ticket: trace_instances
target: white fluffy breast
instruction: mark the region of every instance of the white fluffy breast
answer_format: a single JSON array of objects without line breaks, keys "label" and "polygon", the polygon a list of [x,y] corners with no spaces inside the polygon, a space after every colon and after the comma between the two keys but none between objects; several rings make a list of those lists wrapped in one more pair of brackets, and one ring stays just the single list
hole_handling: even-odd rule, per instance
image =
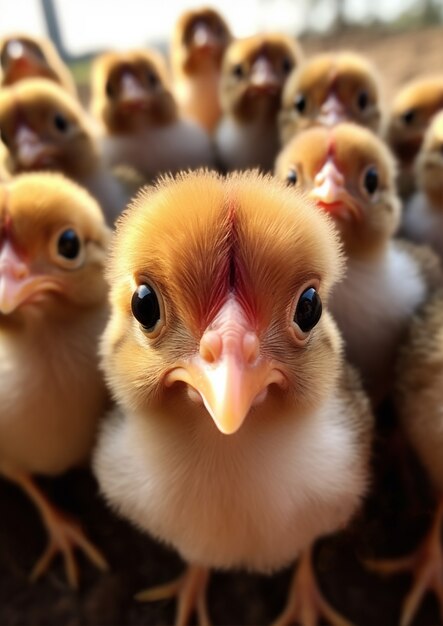
[{"label": "white fluffy breast", "polygon": [[443,211],[439,211],[434,209],[430,206],[424,193],[418,191],[411,199],[405,210],[402,226],[402,234],[409,239],[418,243],[426,243],[430,245],[441,258],[443,258]]},{"label": "white fluffy breast", "polygon": [[270,415],[265,419],[251,412],[242,428],[234,436],[220,434],[204,409],[198,416],[177,415],[172,420],[163,416],[122,416],[117,409],[105,422],[94,459],[94,466],[102,490],[109,502],[127,518],[159,539],[174,546],[187,561],[219,568],[243,567],[259,571],[269,571],[286,565],[319,536],[336,530],[349,520],[365,490],[367,475],[367,452],[349,424],[352,419],[349,406],[336,396],[329,398],[321,410],[295,419]]},{"label": "white fluffy breast", "polygon": [[229,171],[238,169],[243,170],[250,168],[259,167],[266,171],[271,171],[273,167],[275,158],[279,149],[278,134],[276,124],[263,124],[260,119],[249,123],[240,124],[230,117],[225,116],[220,123],[215,134],[215,141],[217,154],[224,168]]}]

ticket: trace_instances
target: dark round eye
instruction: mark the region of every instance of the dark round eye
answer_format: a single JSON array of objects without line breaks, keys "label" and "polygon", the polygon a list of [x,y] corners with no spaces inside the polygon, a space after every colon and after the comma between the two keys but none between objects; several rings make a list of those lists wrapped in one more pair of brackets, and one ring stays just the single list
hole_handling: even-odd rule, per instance
[{"label": "dark round eye", "polygon": [[59,255],[67,259],[72,260],[78,257],[81,247],[81,243],[79,238],[76,232],[72,229],[67,229],[60,234],[57,244],[57,251]]},{"label": "dark round eye", "polygon": [[364,186],[368,193],[371,195],[378,189],[379,178],[377,170],[375,167],[370,167],[367,171],[364,178]]},{"label": "dark round eye", "polygon": [[244,75],[244,70],[242,65],[240,64],[235,64],[232,69],[232,73],[235,77],[240,78],[242,78]]},{"label": "dark round eye", "polygon": [[69,122],[68,121],[62,114],[58,113],[56,113],[54,117],[54,125],[57,130],[63,133],[67,131],[69,126]]},{"label": "dark round eye", "polygon": [[156,294],[153,288],[147,284],[141,284],[133,294],[131,302],[132,313],[137,320],[146,331],[153,331],[159,320],[161,315],[159,302]]},{"label": "dark round eye", "polygon": [[111,81],[109,79],[106,83],[105,87],[106,95],[110,98],[112,98],[114,95],[114,89]]},{"label": "dark round eye", "polygon": [[416,111],[413,109],[409,109],[402,115],[402,119],[404,123],[408,125],[412,124],[415,120],[416,115]]},{"label": "dark round eye", "polygon": [[367,92],[365,91],[361,91],[358,95],[357,100],[357,104],[360,110],[363,111],[366,109],[369,103],[369,96]]},{"label": "dark round eye", "polygon": [[283,60],[282,65],[282,69],[284,73],[285,74],[289,74],[289,73],[292,69],[293,65],[291,60],[287,57],[286,56]]},{"label": "dark round eye", "polygon": [[153,72],[149,71],[147,73],[147,79],[149,86],[154,88],[155,87],[158,85],[159,81],[157,76]]},{"label": "dark round eye", "polygon": [[319,322],[322,312],[322,305],[320,297],[316,290],[312,286],[302,293],[297,304],[294,316],[294,321],[304,333],[308,332]]},{"label": "dark round eye", "polygon": [[286,180],[288,186],[294,186],[297,184],[298,178],[297,173],[295,169],[290,169],[287,175]]},{"label": "dark round eye", "polygon": [[304,95],[302,94],[298,94],[294,102],[294,108],[298,110],[301,114],[305,111],[306,107],[306,99]]},{"label": "dark round eye", "polygon": [[5,133],[0,128],[0,139],[6,147],[9,147],[9,141]]}]

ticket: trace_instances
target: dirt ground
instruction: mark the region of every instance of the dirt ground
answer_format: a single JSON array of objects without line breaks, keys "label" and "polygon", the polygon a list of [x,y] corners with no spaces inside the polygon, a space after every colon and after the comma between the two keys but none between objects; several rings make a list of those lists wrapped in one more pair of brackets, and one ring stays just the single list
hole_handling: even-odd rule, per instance
[{"label": "dirt ground", "polygon": [[[79,518],[90,536],[108,557],[110,572],[103,574],[95,570],[80,555],[81,583],[79,591],[73,591],[67,586],[61,561],[57,561],[44,578],[33,585],[28,582],[28,574],[45,545],[45,534],[33,506],[17,488],[0,479],[0,626],[111,626],[160,625],[173,623],[174,603],[167,601],[141,605],[133,599],[134,593],[146,587],[168,581],[180,572],[183,566],[175,554],[146,537],[110,512],[98,496],[95,481],[87,470],[79,470],[54,481],[42,480],[41,485],[60,507]],[[382,579],[363,570],[362,560],[369,557],[402,555],[412,548],[429,525],[433,504],[426,481],[408,450],[401,452],[395,433],[395,421],[391,407],[387,404],[378,416],[379,426],[373,459],[374,475],[371,493],[360,513],[346,532],[321,541],[316,548],[315,563],[322,589],[330,602],[350,620],[361,626],[390,626],[398,623],[401,603],[410,583],[408,575]],[[442,69],[443,27],[411,33],[391,35],[360,32],[303,41],[308,53],[336,48],[353,48],[365,53],[382,68],[388,100],[399,84],[419,74]],[[209,591],[209,611],[214,624],[260,625],[270,623],[283,608],[291,573],[287,570],[272,577],[250,575],[243,573],[213,574]],[[440,623],[436,601],[428,595],[416,618],[413,625],[428,626]]]}]

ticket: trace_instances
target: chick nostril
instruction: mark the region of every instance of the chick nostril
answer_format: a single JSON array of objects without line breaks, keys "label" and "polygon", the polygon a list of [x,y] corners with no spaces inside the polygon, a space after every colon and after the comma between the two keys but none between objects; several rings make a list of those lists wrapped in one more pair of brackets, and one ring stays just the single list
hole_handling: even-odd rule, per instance
[{"label": "chick nostril", "polygon": [[200,354],[203,359],[209,363],[213,363],[220,357],[222,350],[222,341],[220,336],[218,332],[212,331],[208,331],[202,336],[200,343]]},{"label": "chick nostril", "polygon": [[253,364],[257,359],[259,355],[259,342],[257,336],[253,333],[249,332],[244,335],[243,341],[243,351],[245,359],[248,364]]}]

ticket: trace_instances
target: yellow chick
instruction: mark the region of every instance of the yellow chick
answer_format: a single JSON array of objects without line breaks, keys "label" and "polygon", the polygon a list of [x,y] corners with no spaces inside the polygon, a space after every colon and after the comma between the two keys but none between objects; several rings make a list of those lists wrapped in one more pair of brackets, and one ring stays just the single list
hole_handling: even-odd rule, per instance
[{"label": "yellow chick", "polygon": [[102,163],[93,126],[78,102],[57,85],[44,79],[28,79],[0,92],[0,136],[6,151],[5,165],[10,174],[34,171],[58,171],[84,186],[99,202],[108,221],[111,226],[126,204],[128,199],[122,187]]},{"label": "yellow chick", "polygon": [[429,244],[439,256],[443,260],[443,110],[433,118],[427,131],[421,148],[416,159],[415,167],[418,191],[413,195],[407,205],[402,225],[402,234],[409,239],[416,242]]},{"label": "yellow chick", "polygon": [[381,122],[381,87],[377,70],[370,61],[363,56],[352,52],[341,51],[334,53],[325,53],[314,56],[292,73],[287,82],[283,94],[281,111],[279,115],[279,126],[281,143],[285,144],[300,131],[316,125],[333,126],[344,121],[351,121],[377,132],[379,131]]},{"label": "yellow chick", "polygon": [[387,141],[395,155],[399,164],[399,172],[398,183],[401,196],[406,198],[412,194],[415,188],[415,179],[414,164],[430,121],[437,111],[443,108],[443,75],[433,75],[419,78],[408,83],[401,89],[393,100],[389,114],[385,133]]},{"label": "yellow chick", "polygon": [[347,270],[345,277],[333,290],[330,309],[344,337],[348,359],[360,370],[365,385],[375,404],[383,397],[392,381],[392,370],[397,348],[411,316],[428,296],[430,290],[440,283],[441,273],[438,259],[427,249],[413,246],[392,238],[400,222],[401,208],[395,185],[395,169],[393,157],[383,142],[369,130],[355,124],[345,123],[332,128],[318,127],[302,132],[286,145],[276,161],[275,175],[295,189],[300,189],[308,193],[318,206],[333,218],[342,239],[346,256]]},{"label": "yellow chick", "polygon": [[235,41],[228,47],[223,60],[220,93],[223,115],[214,137],[218,158],[222,169],[229,171],[257,167],[271,172],[279,146],[277,118],[281,103],[282,90],[289,74],[300,62],[302,58],[301,47],[293,38],[279,34],[269,33]]},{"label": "yellow chick", "polygon": [[96,59],[92,68],[92,97],[91,106],[93,114],[103,127],[102,147],[106,163],[112,167],[121,165],[130,166],[150,181],[162,172],[172,172],[205,165],[210,166],[214,164],[213,149],[208,135],[204,129],[190,120],[181,119],[171,90],[167,68],[164,58],[154,50],[134,50],[136,51],[106,53]]},{"label": "yellow chick", "polygon": [[104,264],[110,234],[98,205],[86,191],[59,174],[22,174],[0,187],[0,403],[2,407],[0,422],[0,473],[24,489],[38,509],[49,535],[48,546],[32,571],[32,580],[38,577],[48,568],[58,551],[63,555],[68,581],[75,587],[78,582],[78,571],[72,550],[78,546],[99,569],[106,569],[106,562],[100,553],[85,537],[78,524],[56,509],[33,480],[32,475],[56,476],[88,460],[95,438],[98,421],[108,406],[108,399],[103,379],[98,367],[97,342],[108,315],[107,287],[104,277]]},{"label": "yellow chick", "polygon": [[[310,547],[317,538],[345,526],[358,507],[367,486],[372,414],[355,375],[343,362],[340,337],[328,311],[328,293],[343,269],[338,243],[332,224],[306,200],[276,181],[253,172],[221,177],[214,173],[197,172],[164,179],[154,188],[139,193],[118,225],[108,277],[110,283],[112,313],[101,344],[102,366],[118,406],[103,423],[93,463],[103,494],[115,510],[158,539],[174,547],[189,564],[186,573],[175,583],[139,594],[139,599],[150,600],[178,595],[177,624],[184,624],[195,607],[201,623],[208,624],[205,594],[210,568],[227,569],[242,567],[257,572],[274,572],[302,554],[302,562],[289,597],[300,596],[303,610],[333,613],[318,591],[312,569]],[[289,623],[296,615],[290,602],[281,622]]]},{"label": "yellow chick", "polygon": [[219,86],[221,71],[221,66],[223,55],[232,38],[229,27],[218,11],[209,7],[202,7],[184,12],[177,21],[173,34],[170,54],[174,93],[181,112],[184,116],[193,119],[205,128],[210,133],[214,130],[221,116],[221,108],[219,96]]},{"label": "yellow chick", "polygon": [[0,86],[8,86],[24,79],[41,77],[48,79],[57,83],[73,96],[78,96],[74,80],[69,70],[60,57],[56,49],[50,40],[46,38],[39,38],[29,35],[14,33],[0,39]]}]

